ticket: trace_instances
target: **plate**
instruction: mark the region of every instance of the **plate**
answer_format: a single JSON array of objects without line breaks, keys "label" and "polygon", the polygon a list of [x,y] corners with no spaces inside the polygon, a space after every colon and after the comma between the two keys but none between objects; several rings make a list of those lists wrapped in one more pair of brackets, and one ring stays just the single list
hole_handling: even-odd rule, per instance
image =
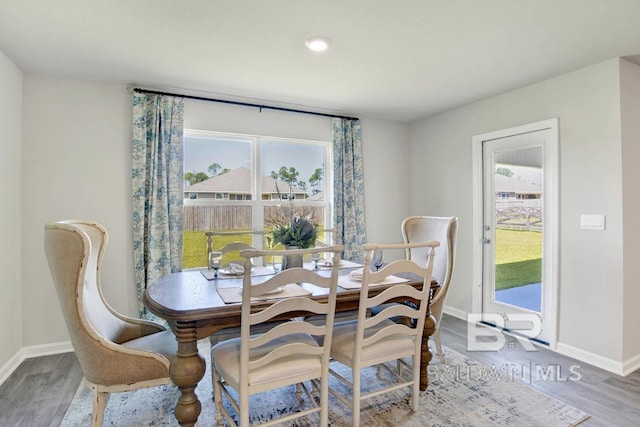
[{"label": "plate", "polygon": [[360,281],[364,280],[363,279],[363,271],[361,270],[357,270],[350,272],[347,276],[353,280]]},{"label": "plate", "polygon": [[243,272],[238,272],[237,270],[233,272],[228,268],[220,268],[219,271],[219,273],[227,275],[237,276],[241,276],[245,273]]},{"label": "plate", "polygon": [[[232,271],[229,267],[224,267],[226,268],[221,268],[217,271],[222,274],[234,276],[242,276],[244,273],[244,268],[240,271],[236,269],[233,269],[236,271]],[[251,269],[253,270],[253,266]]]}]

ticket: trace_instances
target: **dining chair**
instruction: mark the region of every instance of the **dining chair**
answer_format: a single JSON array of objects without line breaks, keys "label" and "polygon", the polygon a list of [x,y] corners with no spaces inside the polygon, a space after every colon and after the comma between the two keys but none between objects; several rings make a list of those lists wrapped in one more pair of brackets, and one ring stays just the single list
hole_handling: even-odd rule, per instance
[{"label": "dining chair", "polygon": [[127,317],[116,312],[105,300],[102,290],[101,278],[102,262],[108,239],[106,228],[96,222],[85,220],[69,220],[46,223],[45,228],[45,252],[74,350],[86,379],[93,392],[92,426],[102,426],[109,393],[129,391],[171,383],[169,376],[170,361],[177,353],[177,341],[172,332],[153,322]]},{"label": "dining chair", "polygon": [[[211,350],[216,413],[216,421],[219,426],[225,418],[231,425],[249,426],[249,395],[293,385],[303,389],[312,407],[274,419],[261,426],[287,422],[319,411],[321,426],[328,426],[328,376],[329,356],[335,311],[339,253],[345,249],[341,246],[280,251],[266,250],[245,250],[240,253],[245,259],[245,266],[250,267],[252,258],[285,255],[306,255],[319,251],[332,252],[335,262],[328,277],[311,270],[300,268],[287,269],[271,276],[260,277],[256,282],[247,267],[243,278],[241,318],[241,337],[215,344]],[[277,324],[263,334],[251,335],[251,328],[268,322],[277,317],[297,316],[300,311],[326,315],[326,323],[322,325],[311,324],[301,319]],[[328,289],[327,298],[315,300],[308,295],[278,298],[286,287],[308,284]],[[223,404],[223,397],[228,399],[239,415],[239,423],[236,424],[230,412]],[[256,302],[256,298],[270,298],[270,292],[273,296],[272,303]],[[314,394],[318,388],[320,392],[320,404],[315,403]],[[234,389],[238,394],[238,401],[234,400],[229,389]],[[274,417],[280,412],[274,407]],[[311,381],[311,391],[308,385]]]},{"label": "dining chair", "polygon": [[[232,230],[230,231],[209,231],[204,233],[207,239],[207,266],[210,271],[211,267],[208,262],[210,253],[215,250],[223,252],[223,256],[226,255],[226,266],[230,263],[241,263],[245,262],[239,256],[239,251],[243,249],[251,249],[257,247],[255,241],[257,235],[263,246],[266,232],[262,230]],[[232,241],[221,245],[219,249],[215,249],[218,245],[215,240],[229,239],[230,237]],[[239,239],[249,236],[251,239],[251,244]],[[265,265],[265,260],[260,260],[259,265]],[[229,258],[231,256],[234,258]]]},{"label": "dining chair", "polygon": [[[362,272],[360,296],[357,320],[335,323],[331,347],[331,358],[333,362],[348,366],[351,370],[351,381],[332,368],[329,372],[351,389],[351,396],[346,397],[332,388],[330,392],[339,400],[352,409],[352,426],[359,426],[361,401],[385,393],[405,387],[411,387],[411,410],[416,411],[418,407],[420,376],[421,345],[425,318],[429,301],[433,264],[435,256],[435,247],[440,246],[438,241],[404,244],[364,244],[365,262]],[[374,250],[406,250],[419,248],[425,250],[424,267],[414,260],[401,259],[390,262],[377,271],[371,272],[371,258]],[[380,384],[365,383],[367,389],[363,393],[362,386],[362,369],[384,367],[391,378],[380,379]],[[375,284],[392,279],[397,282],[374,296],[369,296],[370,289],[375,289]],[[402,281],[402,274],[418,276],[423,286],[418,289]],[[412,373],[408,379],[401,369],[395,370],[388,366],[388,362],[394,362],[401,367],[407,367]],[[383,309],[372,316],[370,309],[383,305]],[[411,304],[387,304],[393,301],[411,301]],[[399,318],[407,318],[408,322],[395,322]],[[411,359],[410,364],[406,359]]]},{"label": "dining chair", "polygon": [[[224,265],[228,267],[232,263],[240,265],[244,268],[244,260],[240,255],[242,250],[252,250],[256,249],[247,243],[240,241],[232,241],[218,250],[222,253],[223,257],[228,254],[239,257],[240,259],[227,260]],[[220,330],[209,336],[210,345],[213,346],[219,342],[238,337],[240,336],[240,327],[233,327]],[[265,323],[264,324],[258,325],[252,328],[252,333],[262,333],[269,329],[272,325]],[[212,232],[214,236],[219,235],[233,236],[236,233],[226,232]],[[242,234],[255,234],[252,232],[239,233]],[[252,267],[254,262],[257,262],[252,260]],[[282,321],[273,321],[277,323]]]},{"label": "dining chair", "polygon": [[[404,242],[409,243],[436,240],[441,242],[437,258],[434,263],[433,270],[433,278],[439,282],[440,286],[435,292],[431,304],[431,312],[436,320],[436,329],[433,335],[436,351],[441,362],[445,364],[445,359],[441,344],[440,333],[440,325],[443,314],[444,305],[450,286],[454,266],[457,234],[458,218],[453,217],[413,216],[405,219],[402,223],[401,228]],[[406,259],[415,259],[420,265],[425,263],[424,248],[414,248],[406,251]]]}]

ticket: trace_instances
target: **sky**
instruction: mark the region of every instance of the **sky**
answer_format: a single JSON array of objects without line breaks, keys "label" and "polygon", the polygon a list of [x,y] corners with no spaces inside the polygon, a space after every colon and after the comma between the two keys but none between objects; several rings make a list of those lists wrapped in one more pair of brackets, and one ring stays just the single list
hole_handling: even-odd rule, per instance
[{"label": "sky", "polygon": [[532,183],[540,185],[543,184],[543,169],[541,168],[530,167],[522,166],[518,166],[502,164],[496,164],[496,168],[501,167],[505,167],[509,169],[513,172],[512,178],[525,180],[525,182]]},{"label": "sky", "polygon": [[[208,172],[209,165],[217,162],[222,168],[235,169],[241,167],[251,169],[252,144],[249,139],[245,140],[215,139],[211,137],[199,137],[185,136],[184,141],[184,172]],[[270,142],[261,143],[261,160],[263,175],[268,176],[273,171],[278,171],[282,166],[293,167],[300,173],[298,179],[308,184],[309,178],[314,172],[316,168],[323,168],[324,148],[321,144],[303,143],[298,144]]]}]

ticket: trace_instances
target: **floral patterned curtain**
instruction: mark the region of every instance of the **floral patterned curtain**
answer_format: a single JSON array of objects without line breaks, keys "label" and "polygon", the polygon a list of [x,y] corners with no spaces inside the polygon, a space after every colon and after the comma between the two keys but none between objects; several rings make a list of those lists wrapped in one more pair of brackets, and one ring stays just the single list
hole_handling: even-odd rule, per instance
[{"label": "floral patterned curtain", "polygon": [[183,125],[184,103],[182,98],[176,97],[134,93],[133,99],[132,179],[133,207],[133,239],[135,279],[141,318],[156,319],[142,304],[141,296],[146,287],[162,276],[180,270],[182,261],[183,171]]},{"label": "floral patterned curtain", "polygon": [[360,120],[354,119],[335,118],[333,122],[334,186],[334,198],[335,202],[334,215],[334,222],[336,230],[336,243],[345,245],[344,259],[356,261],[363,261],[364,255],[362,247],[366,241],[365,230],[364,203],[364,192],[361,133]]}]

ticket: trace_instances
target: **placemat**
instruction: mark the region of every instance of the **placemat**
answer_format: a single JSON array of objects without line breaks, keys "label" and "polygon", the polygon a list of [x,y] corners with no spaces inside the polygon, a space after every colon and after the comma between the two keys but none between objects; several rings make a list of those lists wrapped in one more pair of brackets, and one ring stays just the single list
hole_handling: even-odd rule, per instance
[{"label": "placemat", "polygon": [[[340,276],[338,280],[338,285],[345,289],[360,289],[363,281],[352,279],[347,275],[345,276]],[[396,284],[409,282],[409,279],[404,278],[392,275],[390,275],[383,280],[379,282],[369,284],[370,287],[375,286]]]},{"label": "placemat", "polygon": [[[254,301],[273,299],[280,299],[301,296],[312,294],[311,292],[294,283],[283,286],[281,292],[274,292],[263,295],[252,297]],[[217,289],[218,292],[223,301],[228,304],[233,303],[238,303],[242,302],[242,287],[222,287]]]},{"label": "placemat", "polygon": [[[270,275],[274,274],[273,269],[265,266],[253,266],[251,276],[261,276]],[[225,274],[218,272],[218,279],[233,279],[242,278],[243,276],[242,274],[238,275]],[[208,280],[215,280],[214,277],[215,272],[212,270],[201,270],[201,274]]]}]

